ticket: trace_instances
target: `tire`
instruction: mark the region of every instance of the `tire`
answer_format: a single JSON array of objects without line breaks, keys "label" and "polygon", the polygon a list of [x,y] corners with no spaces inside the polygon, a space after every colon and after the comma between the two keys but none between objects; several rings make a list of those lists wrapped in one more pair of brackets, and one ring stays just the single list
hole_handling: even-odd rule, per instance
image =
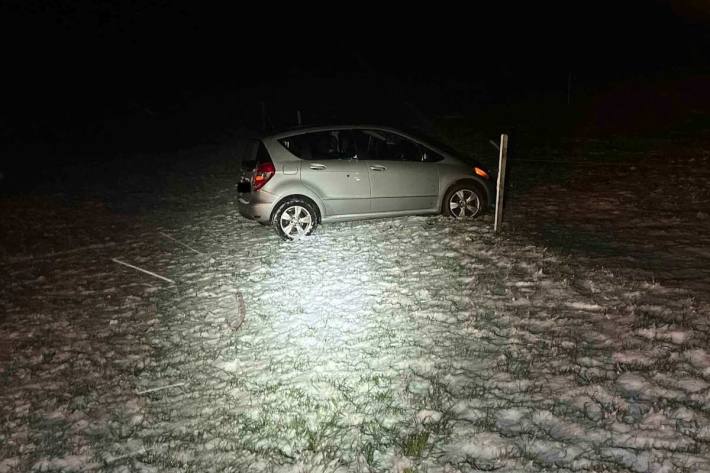
[{"label": "tire", "polygon": [[[303,238],[313,233],[318,224],[318,213],[313,203],[303,198],[294,197],[287,199],[280,203],[273,215],[271,223],[278,235],[283,239],[289,241]],[[293,219],[297,219],[296,223]]]},{"label": "tire", "polygon": [[[464,183],[455,185],[446,193],[443,205],[443,214],[450,217],[458,219],[470,219],[478,217],[485,210],[485,197],[482,192],[476,185]],[[461,206],[463,202],[466,206]]]}]

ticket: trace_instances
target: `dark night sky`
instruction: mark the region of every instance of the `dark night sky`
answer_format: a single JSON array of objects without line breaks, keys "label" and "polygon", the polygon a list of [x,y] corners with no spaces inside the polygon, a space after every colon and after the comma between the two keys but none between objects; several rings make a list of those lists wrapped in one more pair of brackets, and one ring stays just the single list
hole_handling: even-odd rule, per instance
[{"label": "dark night sky", "polygon": [[604,76],[608,69],[640,70],[707,62],[707,9],[704,13],[701,0],[658,1],[494,2],[477,4],[468,11],[458,4],[385,11],[378,4],[326,5],[304,11],[274,7],[267,10],[250,10],[233,3],[234,9],[212,9],[188,3],[156,1],[115,2],[51,2],[27,0],[10,3],[4,16],[8,48],[16,77],[47,84],[48,79],[64,86],[100,80],[111,86],[170,80],[178,86],[207,85],[212,81],[245,85],[282,73],[285,65],[313,69],[324,72],[345,71],[359,67],[347,53],[355,48],[377,68],[400,73],[415,72],[425,76],[440,71],[459,76],[474,75],[484,68],[491,74],[510,71],[534,74],[532,69],[575,67]]},{"label": "dark night sky", "polygon": [[423,84],[456,81],[467,83],[505,83],[510,94],[523,94],[565,81],[567,70],[592,84],[603,84],[639,74],[665,74],[708,69],[710,9],[703,0],[684,0],[537,2],[477,2],[465,9],[462,3],[384,9],[383,4],[327,4],[303,10],[274,5],[262,9],[247,8],[234,1],[229,9],[195,6],[200,2],[137,1],[116,2],[19,0],[4,2],[2,18],[6,85],[4,114],[6,123],[37,115],[54,116],[70,110],[72,115],[108,115],[113,110],[139,105],[168,109],[172,103],[206,95],[222,95],[267,85],[282,89],[304,77],[318,76],[330,80],[365,74]]}]

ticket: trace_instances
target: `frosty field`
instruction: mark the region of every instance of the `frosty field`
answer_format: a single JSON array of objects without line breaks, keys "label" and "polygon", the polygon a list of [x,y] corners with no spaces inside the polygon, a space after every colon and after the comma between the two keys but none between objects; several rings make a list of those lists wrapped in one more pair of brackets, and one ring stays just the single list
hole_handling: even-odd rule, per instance
[{"label": "frosty field", "polygon": [[[510,205],[504,234],[493,234],[491,214],[471,222],[455,222],[439,215],[325,225],[304,242],[283,243],[272,230],[241,218],[236,210],[235,168],[226,151],[207,148],[167,158],[157,186],[137,169],[129,178],[109,167],[92,169],[90,190],[72,195],[56,191],[30,197],[10,194],[0,201],[3,222],[0,239],[0,472],[48,471],[421,472],[527,471],[710,472],[710,362],[708,154],[699,148],[623,155],[625,165],[592,165],[622,151],[579,152],[589,162],[566,166],[554,180],[544,177],[561,157],[538,153],[511,173]],[[113,257],[174,280],[175,285],[112,262]],[[533,165],[534,156],[552,163]]]}]

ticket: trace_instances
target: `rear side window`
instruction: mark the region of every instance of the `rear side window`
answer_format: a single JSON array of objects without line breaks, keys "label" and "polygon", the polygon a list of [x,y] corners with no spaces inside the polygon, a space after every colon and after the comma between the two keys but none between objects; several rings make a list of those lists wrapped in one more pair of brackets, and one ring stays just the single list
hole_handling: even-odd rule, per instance
[{"label": "rear side window", "polygon": [[294,155],[302,159],[313,160],[350,159],[356,156],[357,151],[349,130],[333,130],[296,135],[281,139],[279,142]]}]

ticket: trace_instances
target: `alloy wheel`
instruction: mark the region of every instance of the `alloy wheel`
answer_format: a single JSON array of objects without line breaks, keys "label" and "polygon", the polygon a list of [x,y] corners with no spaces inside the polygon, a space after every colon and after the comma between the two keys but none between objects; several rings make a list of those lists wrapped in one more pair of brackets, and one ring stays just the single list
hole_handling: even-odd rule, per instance
[{"label": "alloy wheel", "polygon": [[459,219],[476,216],[480,210],[480,201],[476,193],[468,189],[461,189],[451,195],[449,202],[449,208],[452,216]]},{"label": "alloy wheel", "polygon": [[280,218],[279,225],[285,236],[291,239],[307,236],[313,226],[313,217],[307,209],[298,205],[293,205],[284,210]]}]

